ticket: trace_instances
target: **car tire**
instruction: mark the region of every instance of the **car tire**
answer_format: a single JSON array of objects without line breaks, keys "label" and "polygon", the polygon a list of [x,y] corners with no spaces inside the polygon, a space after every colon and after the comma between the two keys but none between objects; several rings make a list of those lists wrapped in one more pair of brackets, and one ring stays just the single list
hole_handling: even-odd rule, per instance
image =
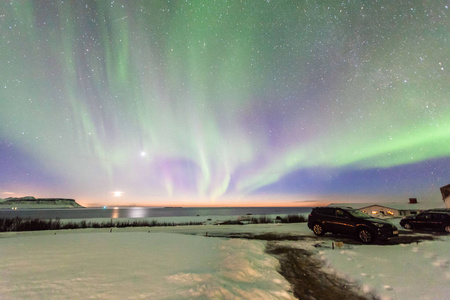
[{"label": "car tire", "polygon": [[406,229],[412,229],[412,225],[410,223],[406,223],[402,226]]},{"label": "car tire", "polygon": [[318,236],[321,236],[325,234],[325,230],[324,230],[322,225],[318,223],[316,223],[314,224],[312,229],[314,234]]},{"label": "car tire", "polygon": [[450,225],[445,225],[444,227],[444,231],[448,233],[450,233]]},{"label": "car tire", "polygon": [[369,230],[367,228],[363,228],[358,231],[358,239],[362,242],[368,244],[373,243],[375,238],[374,234]]}]

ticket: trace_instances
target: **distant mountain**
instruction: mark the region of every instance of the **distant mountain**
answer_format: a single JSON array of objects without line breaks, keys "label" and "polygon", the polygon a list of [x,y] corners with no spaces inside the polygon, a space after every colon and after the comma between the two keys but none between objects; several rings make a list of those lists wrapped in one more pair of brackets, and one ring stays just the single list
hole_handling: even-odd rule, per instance
[{"label": "distant mountain", "polygon": [[0,208],[84,208],[80,205],[73,199],[55,198],[37,198],[28,196],[26,197],[14,198],[12,197],[4,199],[0,199]]}]

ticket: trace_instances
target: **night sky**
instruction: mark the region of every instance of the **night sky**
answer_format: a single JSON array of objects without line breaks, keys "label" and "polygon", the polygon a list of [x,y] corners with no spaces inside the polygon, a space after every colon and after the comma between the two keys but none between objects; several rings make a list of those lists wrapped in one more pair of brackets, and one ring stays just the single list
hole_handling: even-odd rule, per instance
[{"label": "night sky", "polygon": [[204,1],[29,1],[0,1],[0,198],[23,196],[74,198],[82,204],[193,205],[300,205],[308,201],[408,201],[408,197],[417,197],[419,201],[442,203],[439,187],[450,183],[450,14],[448,1],[349,1],[218,0]]}]

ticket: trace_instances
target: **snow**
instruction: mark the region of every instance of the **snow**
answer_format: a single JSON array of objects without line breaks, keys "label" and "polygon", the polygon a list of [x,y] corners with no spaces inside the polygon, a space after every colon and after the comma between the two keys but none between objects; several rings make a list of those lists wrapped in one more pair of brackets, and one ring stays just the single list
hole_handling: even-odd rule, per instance
[{"label": "snow", "polygon": [[262,299],[295,299],[289,292],[289,283],[277,272],[278,260],[264,253],[265,246],[264,242],[235,239],[221,239],[202,236],[142,231],[138,232],[131,232],[116,230],[111,233],[108,231],[78,230],[76,235],[69,231],[50,233],[38,232],[27,234],[3,235],[0,250],[1,279],[0,290],[1,299],[85,299],[89,298],[106,299],[178,299],[201,298],[248,299],[252,294]]},{"label": "snow", "polygon": [[348,246],[338,250],[326,251],[320,251],[321,258],[327,263],[327,271],[348,279],[355,280],[360,283],[365,292],[374,292],[382,299],[450,299],[450,269],[448,252],[450,243],[448,235],[443,240],[433,241],[426,241],[410,244],[401,244],[397,246],[370,245],[358,246]]},{"label": "snow", "polygon": [[372,293],[381,299],[450,299],[450,235],[435,236],[435,240],[409,244],[387,245],[368,245],[344,243],[332,249],[330,240],[341,241],[338,236],[315,237],[305,223],[297,224],[217,225],[136,228],[92,229],[68,230],[42,232],[0,233],[0,299],[62,299],[85,298],[108,299],[195,299],[294,299],[289,283],[277,272],[279,265],[278,260],[265,252],[266,242],[257,240],[218,238],[210,235],[233,233],[273,233],[306,236],[306,240],[292,241],[277,241],[276,243],[310,251],[323,261],[323,270],[358,284],[363,292]]}]

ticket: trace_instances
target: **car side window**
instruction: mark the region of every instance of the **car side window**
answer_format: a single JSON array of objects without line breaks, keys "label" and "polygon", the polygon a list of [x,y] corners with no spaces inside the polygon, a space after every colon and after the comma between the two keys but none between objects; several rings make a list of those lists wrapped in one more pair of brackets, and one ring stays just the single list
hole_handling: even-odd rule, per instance
[{"label": "car side window", "polygon": [[335,209],[333,208],[324,207],[326,208],[321,208],[319,211],[319,213],[325,215],[330,216],[334,216],[335,214]]},{"label": "car side window", "polygon": [[345,212],[343,210],[337,209],[336,212],[336,216],[341,218],[345,218],[346,216]]},{"label": "car side window", "polygon": [[446,220],[448,216],[446,218],[446,215],[442,214],[435,214],[435,219],[439,221],[444,221]]},{"label": "car side window", "polygon": [[417,216],[417,219],[420,220],[431,220],[431,217],[433,217],[429,214],[421,214]]}]

